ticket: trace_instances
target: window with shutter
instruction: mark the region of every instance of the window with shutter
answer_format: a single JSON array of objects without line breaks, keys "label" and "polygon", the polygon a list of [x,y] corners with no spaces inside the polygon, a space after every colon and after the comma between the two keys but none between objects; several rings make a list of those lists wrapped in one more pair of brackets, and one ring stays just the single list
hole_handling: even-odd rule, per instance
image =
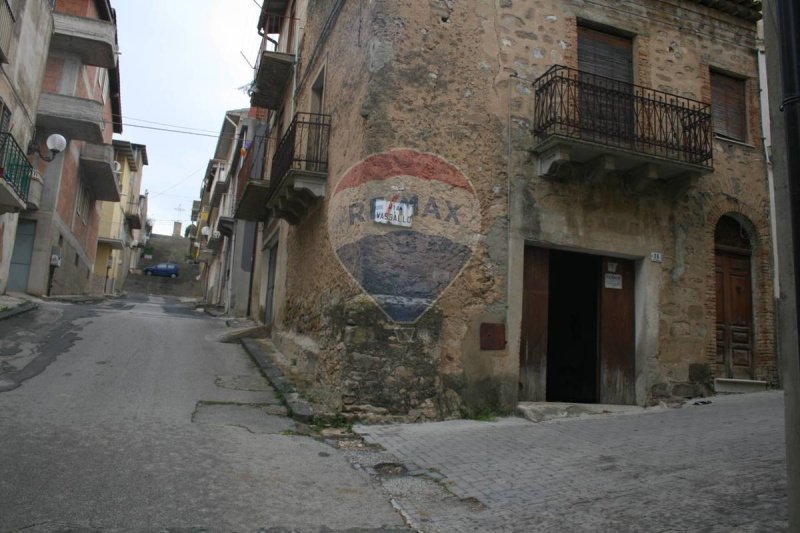
[{"label": "window with shutter", "polygon": [[580,110],[582,134],[585,138],[603,139],[605,143],[611,139],[622,145],[631,139],[634,131],[632,97],[633,65],[632,53],[633,45],[631,38],[608,33],[588,27],[578,26],[578,60],[580,73]]},{"label": "window with shutter", "polygon": [[11,111],[0,98],[0,133],[7,132],[10,130],[11,116]]},{"label": "window with shutter", "polygon": [[745,80],[720,73],[711,71],[712,99],[712,114],[714,131],[716,135],[740,141],[746,141],[746,121]]}]

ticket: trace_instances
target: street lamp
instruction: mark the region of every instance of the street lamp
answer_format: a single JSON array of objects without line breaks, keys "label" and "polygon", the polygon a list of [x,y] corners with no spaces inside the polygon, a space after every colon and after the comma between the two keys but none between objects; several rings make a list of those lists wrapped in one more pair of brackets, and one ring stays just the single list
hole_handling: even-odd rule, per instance
[{"label": "street lamp", "polygon": [[29,143],[27,154],[30,155],[36,154],[42,159],[47,162],[53,161],[57,154],[61,152],[67,147],[67,139],[62,135],[56,133],[48,136],[46,144],[48,150],[49,156],[41,154],[39,143],[34,133],[34,139]]}]

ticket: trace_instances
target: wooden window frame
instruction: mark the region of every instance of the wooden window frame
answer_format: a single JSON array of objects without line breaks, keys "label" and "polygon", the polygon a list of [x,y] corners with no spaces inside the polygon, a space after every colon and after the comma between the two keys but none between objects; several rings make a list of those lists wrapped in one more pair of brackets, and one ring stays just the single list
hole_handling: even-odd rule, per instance
[{"label": "wooden window frame", "polygon": [[741,142],[747,142],[747,79],[724,72],[712,69],[710,73],[713,129],[715,136],[726,139]]}]

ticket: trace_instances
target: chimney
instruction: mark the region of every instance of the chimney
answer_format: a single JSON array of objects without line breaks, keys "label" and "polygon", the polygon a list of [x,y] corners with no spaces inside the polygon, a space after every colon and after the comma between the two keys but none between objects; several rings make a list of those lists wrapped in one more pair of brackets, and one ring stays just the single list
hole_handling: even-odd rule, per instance
[{"label": "chimney", "polygon": [[173,233],[173,237],[181,237],[182,222],[176,221],[174,223]]}]

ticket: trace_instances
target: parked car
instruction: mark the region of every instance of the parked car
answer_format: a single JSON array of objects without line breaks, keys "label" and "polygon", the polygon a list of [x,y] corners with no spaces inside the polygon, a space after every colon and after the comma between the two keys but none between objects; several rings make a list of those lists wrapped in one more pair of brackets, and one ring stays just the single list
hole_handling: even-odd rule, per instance
[{"label": "parked car", "polygon": [[162,276],[167,277],[174,278],[178,277],[179,273],[179,268],[177,264],[171,263],[161,263],[156,265],[150,266],[143,269],[145,275],[151,276],[149,275]]}]

